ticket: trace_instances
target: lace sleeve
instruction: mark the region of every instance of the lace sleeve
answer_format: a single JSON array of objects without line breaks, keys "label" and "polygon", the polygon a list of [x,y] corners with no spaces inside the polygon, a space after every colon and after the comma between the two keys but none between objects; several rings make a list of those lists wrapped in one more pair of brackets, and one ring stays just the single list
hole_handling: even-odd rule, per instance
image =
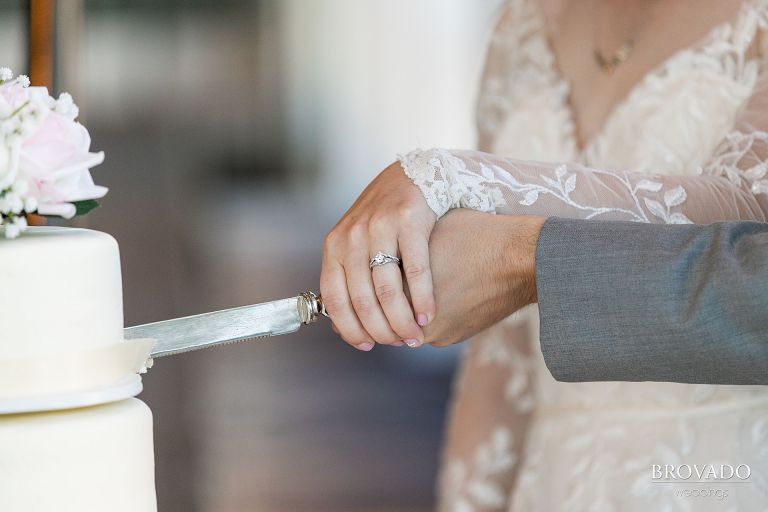
[{"label": "lace sleeve", "polygon": [[724,144],[724,153],[714,160],[711,167],[693,176],[672,176],[594,169],[575,164],[554,164],[514,160],[476,151],[433,149],[424,151],[416,150],[399,159],[406,173],[419,187],[432,210],[440,217],[452,208],[468,208],[488,212],[609,220],[623,220],[654,223],[709,223],[722,220],[766,220],[766,201],[757,194],[768,191],[768,180],[764,180],[767,162],[761,161],[744,169],[738,166],[754,153],[750,148],[756,144],[766,144],[766,133],[745,134],[735,133]]}]

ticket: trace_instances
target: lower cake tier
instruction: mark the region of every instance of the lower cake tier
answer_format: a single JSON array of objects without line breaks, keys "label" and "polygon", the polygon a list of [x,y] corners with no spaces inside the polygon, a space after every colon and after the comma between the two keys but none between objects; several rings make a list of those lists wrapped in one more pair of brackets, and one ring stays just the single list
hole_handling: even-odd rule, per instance
[{"label": "lower cake tier", "polygon": [[9,415],[0,415],[0,512],[156,512],[154,476],[154,461],[151,410],[142,402],[134,398],[93,407],[64,411]]}]

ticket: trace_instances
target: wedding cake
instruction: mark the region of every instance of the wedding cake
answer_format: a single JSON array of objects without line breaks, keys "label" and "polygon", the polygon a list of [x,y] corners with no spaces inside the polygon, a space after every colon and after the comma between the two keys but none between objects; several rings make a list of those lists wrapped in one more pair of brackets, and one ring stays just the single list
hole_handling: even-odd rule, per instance
[{"label": "wedding cake", "polygon": [[156,512],[151,411],[135,397],[141,390],[140,372],[146,368],[153,340],[123,340],[122,284],[118,243],[106,234],[80,229],[27,226],[30,216],[70,218],[90,212],[108,190],[95,184],[88,169],[103,162],[103,152],[90,152],[90,134],[77,120],[79,109],[67,92],[54,99],[44,87],[31,87],[27,76],[14,77],[10,69],[0,66],[0,302],[0,512]]},{"label": "wedding cake", "polygon": [[[116,400],[107,399],[112,391],[140,378],[136,375],[147,356],[152,342],[123,340],[122,288],[118,246],[114,239],[106,234],[80,229],[44,227],[32,228],[15,240],[0,239],[0,410],[37,403],[26,413],[0,414],[0,512],[152,512],[156,510],[151,412],[145,404],[125,393]],[[70,408],[75,404],[100,404]]]}]

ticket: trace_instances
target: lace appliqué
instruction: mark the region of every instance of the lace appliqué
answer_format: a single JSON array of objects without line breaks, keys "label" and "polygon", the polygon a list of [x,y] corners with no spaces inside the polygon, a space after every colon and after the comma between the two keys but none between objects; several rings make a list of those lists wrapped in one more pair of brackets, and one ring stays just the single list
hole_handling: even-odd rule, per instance
[{"label": "lace appliqu\u00e9", "polygon": [[470,464],[462,460],[451,460],[443,476],[444,481],[442,486],[445,491],[444,497],[450,505],[446,510],[453,512],[474,512],[479,506],[486,510],[505,510],[508,497],[503,485],[497,481],[511,470],[518,461],[513,449],[513,437],[510,429],[500,426],[491,432],[489,439],[477,446]]},{"label": "lace appliqu\u00e9", "polygon": [[530,206],[536,203],[541,195],[550,195],[565,204],[586,213],[585,219],[593,219],[608,213],[626,214],[630,220],[640,222],[653,222],[648,214],[665,223],[680,224],[693,223],[690,219],[682,213],[673,209],[683,204],[687,197],[685,189],[680,185],[663,192],[663,201],[643,195],[649,193],[660,194],[665,186],[660,182],[649,179],[643,179],[633,184],[629,174],[602,170],[592,170],[593,174],[613,182],[630,195],[633,203],[631,207],[621,208],[590,205],[578,202],[572,195],[577,186],[577,174],[569,172],[567,165],[562,164],[555,168],[555,179],[542,174],[541,179],[545,184],[521,183],[510,175],[507,185],[509,190],[524,196],[519,202],[522,206]]},{"label": "lace appliqu\u00e9", "polygon": [[405,172],[420,189],[430,207],[439,218],[453,208],[467,208],[484,212],[494,212],[496,207],[506,205],[500,190],[494,185],[493,176],[469,172],[463,162],[446,150],[433,149],[428,151],[415,150],[404,156],[399,154],[398,158]]},{"label": "lace appliqu\u00e9", "polygon": [[511,335],[506,326],[515,325],[517,314],[509,317],[475,337],[471,342],[476,344],[477,355],[473,361],[475,365],[486,367],[495,367],[503,371],[506,376],[504,388],[504,399],[509,407],[514,408],[519,414],[531,414],[536,406],[534,391],[532,384],[534,363],[532,356],[524,351],[522,346],[517,343],[508,343]]},{"label": "lace appliqu\u00e9", "polygon": [[726,177],[734,186],[742,186],[745,178],[749,183],[753,194],[768,194],[768,161],[761,155],[768,155],[768,132],[758,131],[747,133],[739,131],[734,131],[727,136],[718,147],[713,159],[709,161],[705,167],[699,170],[699,174]]}]

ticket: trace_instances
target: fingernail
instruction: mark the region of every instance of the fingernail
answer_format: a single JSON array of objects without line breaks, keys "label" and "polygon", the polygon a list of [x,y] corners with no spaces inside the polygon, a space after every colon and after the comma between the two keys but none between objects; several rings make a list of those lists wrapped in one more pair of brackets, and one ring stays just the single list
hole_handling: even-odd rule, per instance
[{"label": "fingernail", "polygon": [[365,342],[355,346],[357,349],[366,352],[370,351],[374,348],[374,344],[369,342]]},{"label": "fingernail", "polygon": [[428,323],[428,318],[426,314],[421,313],[417,315],[417,323],[422,327],[427,325]]},{"label": "fingernail", "polygon": [[400,347],[404,345],[404,342],[394,342],[396,343],[392,343],[392,346],[399,347]]},{"label": "fingernail", "polygon": [[405,341],[405,344],[412,348],[416,348],[417,347],[421,344],[418,340],[414,339],[407,339],[403,341]]}]

